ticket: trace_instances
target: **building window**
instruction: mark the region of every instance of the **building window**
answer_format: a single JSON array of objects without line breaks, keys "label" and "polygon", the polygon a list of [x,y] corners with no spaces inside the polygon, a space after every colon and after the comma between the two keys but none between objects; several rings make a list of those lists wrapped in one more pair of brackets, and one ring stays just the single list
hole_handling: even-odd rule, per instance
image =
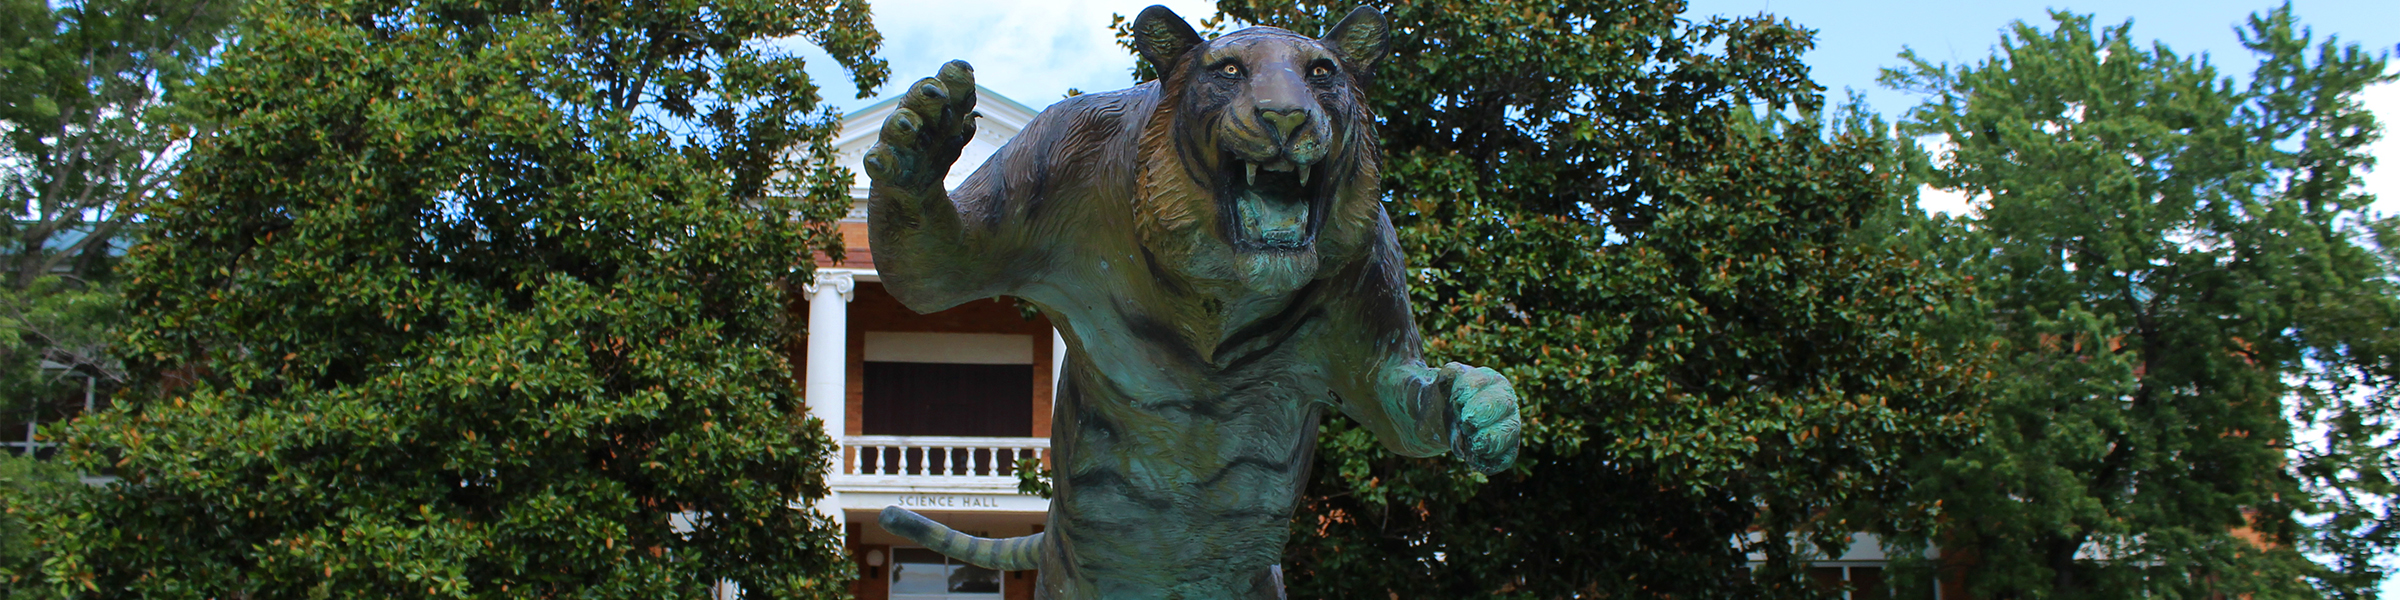
[{"label": "building window", "polygon": [[897,332],[868,331],[865,338],[861,432],[866,435],[996,437],[1030,437],[1032,432],[1034,389],[1034,338],[1030,335]]},{"label": "building window", "polygon": [[958,364],[938,363],[870,362],[865,363],[862,432],[867,435],[1026,437],[1032,434],[1031,393],[1034,372],[1031,365]]}]

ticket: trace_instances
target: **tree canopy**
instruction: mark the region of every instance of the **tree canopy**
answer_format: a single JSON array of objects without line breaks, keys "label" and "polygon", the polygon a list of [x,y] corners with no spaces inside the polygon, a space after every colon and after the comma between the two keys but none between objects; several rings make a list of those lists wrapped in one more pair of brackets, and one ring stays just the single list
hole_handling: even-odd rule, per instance
[{"label": "tree canopy", "polygon": [[[1916,541],[1943,548],[1943,567],[1985,598],[2373,597],[2376,553],[2390,551],[2391,399],[2373,391],[2392,384],[2396,318],[2393,222],[2370,213],[2357,178],[2378,127],[2355,97],[2366,85],[2389,80],[2384,59],[2333,39],[2314,42],[2287,5],[2252,17],[2239,32],[2260,61],[2246,83],[2160,44],[2140,45],[2127,24],[2097,28],[2087,16],[2056,11],[2048,29],[2017,22],[1990,59],[1963,65],[1938,64],[1904,53],[1908,66],[1885,72],[1886,84],[1928,95],[1901,130],[1948,144],[1929,171],[1932,184],[1982,198],[1989,204],[1964,222],[1935,224],[1927,246],[1946,267],[1973,278],[1980,293],[1960,314],[1959,332],[2001,349],[1988,432],[1981,443],[1926,465],[1923,494],[1943,507],[1940,535]],[[2303,551],[2333,558],[2334,564],[2313,564]]]},{"label": "tree canopy", "polygon": [[234,41],[187,106],[213,128],[186,155],[176,194],[154,201],[122,274],[131,320],[120,348],[133,381],[118,405],[63,431],[73,465],[122,479],[49,511],[38,521],[49,581],[61,593],[155,598],[314,597],[368,590],[387,597],[690,597],[720,580],[775,597],[837,597],[850,573],[831,523],[788,504],[823,494],[828,440],[801,408],[783,351],[797,331],[784,314],[786,290],[810,271],[809,250],[832,247],[851,175],[831,163],[832,117],[782,39],[815,43],[851,72],[862,95],[886,76],[864,4],[855,0],[732,0],[660,4],[365,0],[326,2],[270,0],[249,7]]}]

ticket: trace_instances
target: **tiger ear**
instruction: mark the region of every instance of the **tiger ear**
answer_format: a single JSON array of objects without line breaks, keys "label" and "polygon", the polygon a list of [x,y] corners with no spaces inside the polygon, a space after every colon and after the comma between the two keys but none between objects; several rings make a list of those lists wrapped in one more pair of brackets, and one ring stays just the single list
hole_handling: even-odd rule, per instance
[{"label": "tiger ear", "polygon": [[1187,21],[1163,5],[1152,5],[1143,10],[1134,22],[1132,31],[1136,48],[1144,59],[1163,76],[1169,71],[1175,61],[1189,50],[1203,41]]},{"label": "tiger ear", "polygon": [[1361,6],[1352,11],[1320,40],[1337,53],[1355,69],[1371,73],[1374,65],[1389,52],[1389,27],[1383,14],[1371,7]]}]

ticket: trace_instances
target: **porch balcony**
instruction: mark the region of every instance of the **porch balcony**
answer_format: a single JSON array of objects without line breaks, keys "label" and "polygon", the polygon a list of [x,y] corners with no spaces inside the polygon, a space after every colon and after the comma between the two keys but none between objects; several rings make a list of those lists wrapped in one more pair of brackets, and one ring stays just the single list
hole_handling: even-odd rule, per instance
[{"label": "porch balcony", "polygon": [[1015,462],[1029,458],[1049,463],[1050,442],[1047,438],[933,436],[862,435],[843,437],[839,470],[829,478],[829,484],[838,492],[1016,494],[1018,482]]}]

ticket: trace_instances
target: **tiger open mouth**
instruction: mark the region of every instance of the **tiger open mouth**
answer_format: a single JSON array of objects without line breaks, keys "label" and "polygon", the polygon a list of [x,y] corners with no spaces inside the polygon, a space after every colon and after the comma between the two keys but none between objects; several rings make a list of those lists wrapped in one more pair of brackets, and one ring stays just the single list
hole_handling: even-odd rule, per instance
[{"label": "tiger open mouth", "polygon": [[1283,156],[1264,164],[1245,160],[1229,152],[1222,163],[1231,166],[1222,178],[1226,192],[1222,197],[1231,199],[1230,224],[1237,247],[1255,251],[1295,251],[1308,249],[1312,245],[1320,223],[1327,178],[1310,164],[1296,164]]}]

